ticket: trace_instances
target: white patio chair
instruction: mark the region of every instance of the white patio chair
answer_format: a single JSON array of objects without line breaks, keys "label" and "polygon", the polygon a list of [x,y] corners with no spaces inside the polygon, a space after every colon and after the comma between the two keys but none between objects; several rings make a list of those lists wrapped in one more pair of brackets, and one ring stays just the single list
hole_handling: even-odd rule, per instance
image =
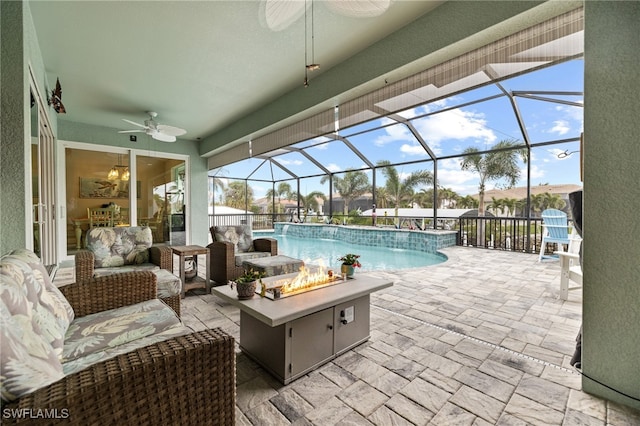
[{"label": "white patio chair", "polygon": [[[561,251],[554,252],[559,256],[561,269],[559,298],[562,300],[568,300],[568,291],[582,288],[582,272],[579,253],[582,239],[575,231],[571,234],[567,252]],[[570,286],[571,281],[578,285]]]}]

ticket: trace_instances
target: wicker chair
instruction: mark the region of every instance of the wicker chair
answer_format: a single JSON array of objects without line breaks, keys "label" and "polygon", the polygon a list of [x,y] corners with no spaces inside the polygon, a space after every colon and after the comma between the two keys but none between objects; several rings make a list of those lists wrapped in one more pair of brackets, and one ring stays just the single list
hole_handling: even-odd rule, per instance
[{"label": "wicker chair", "polygon": [[[261,238],[253,239],[251,236],[251,228],[247,225],[241,225],[237,226],[214,226],[209,229],[214,243],[208,244],[211,269],[210,278],[219,285],[225,284],[241,275],[245,269],[242,266],[242,259],[248,259],[263,256],[276,256],[278,253],[277,240],[272,238]],[[241,252],[241,249],[236,250],[236,246],[241,247],[236,239],[236,243],[229,241],[224,241],[219,237],[226,231],[226,233],[234,232],[238,235],[244,234],[249,236],[247,243],[250,247]]]},{"label": "wicker chair", "polygon": [[[108,424],[155,424],[235,425],[235,362],[234,339],[220,329],[210,329],[173,338],[141,348],[91,366],[11,402],[3,402],[3,413],[47,412],[57,415],[59,419],[40,419],[37,424],[89,425]],[[133,272],[102,277],[94,280],[91,285],[73,284],[59,288],[73,306],[76,317],[156,298],[155,282],[148,286],[149,272]],[[3,418],[3,424],[33,424],[34,420],[28,417],[16,415]]]},{"label": "wicker chair", "polygon": [[[89,249],[81,249],[75,255],[75,278],[77,283],[85,283],[92,279],[96,274],[95,265],[96,261],[94,252]],[[172,273],[173,269],[173,256],[171,247],[167,246],[152,246],[148,248],[149,262],[161,269],[167,270]],[[180,316],[180,294],[162,298],[163,301],[173,308],[176,313]],[[121,271],[127,271],[123,267]]]}]

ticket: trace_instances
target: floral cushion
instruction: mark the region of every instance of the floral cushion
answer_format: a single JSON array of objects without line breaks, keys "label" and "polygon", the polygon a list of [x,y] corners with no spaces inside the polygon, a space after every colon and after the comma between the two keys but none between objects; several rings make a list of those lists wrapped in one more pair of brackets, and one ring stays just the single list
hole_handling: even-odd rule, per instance
[{"label": "floral cushion", "polygon": [[[62,367],[59,357],[61,340],[57,323],[49,307],[41,306],[40,296],[44,290],[37,281],[28,265],[13,256],[4,256],[0,265],[0,375],[1,379],[0,388],[2,399],[10,401],[48,385],[63,377]],[[57,346],[59,350],[54,350],[53,343]]]},{"label": "floral cushion", "polygon": [[152,245],[152,233],[150,227],[97,227],[91,229],[87,232],[86,243],[86,247],[94,253],[95,261],[95,268],[110,267],[147,263],[149,262],[149,254],[148,250]]},{"label": "floral cushion", "polygon": [[25,261],[32,269],[35,278],[46,291],[42,293],[41,297],[44,298],[45,305],[51,306],[54,315],[62,333],[64,334],[73,320],[75,315],[72,307],[56,285],[54,285],[46,269],[37,255],[33,252],[27,249],[18,249],[11,252],[11,257],[17,257]]},{"label": "floral cushion", "polygon": [[15,307],[21,314],[25,309],[19,306],[25,301],[17,296],[23,294],[29,304],[30,315],[38,325],[38,331],[41,335],[52,347],[57,356],[61,356],[65,333],[73,317],[73,310],[59,290],[52,284],[46,271],[35,254],[26,252],[15,252],[2,258],[1,275],[11,277],[18,287],[9,286],[1,288],[3,292],[11,292],[9,296],[5,301],[10,312],[14,312]]},{"label": "floral cushion", "polygon": [[235,252],[249,252],[254,251],[251,227],[247,225],[239,225],[235,226],[214,226],[214,241],[229,242],[233,244]]},{"label": "floral cushion", "polygon": [[148,336],[114,347],[108,347],[101,351],[92,353],[86,356],[64,363],[62,367],[65,375],[69,375],[82,370],[96,363],[110,359],[121,354],[125,354],[137,349],[162,341],[175,337],[192,333],[194,331],[185,326],[179,325],[165,330],[156,334]]},{"label": "floral cushion", "polygon": [[156,298],[140,303],[84,316],[75,320],[71,325],[66,333],[63,351],[63,363],[87,356],[165,331],[174,327],[182,327],[181,323],[175,312],[164,303]]}]

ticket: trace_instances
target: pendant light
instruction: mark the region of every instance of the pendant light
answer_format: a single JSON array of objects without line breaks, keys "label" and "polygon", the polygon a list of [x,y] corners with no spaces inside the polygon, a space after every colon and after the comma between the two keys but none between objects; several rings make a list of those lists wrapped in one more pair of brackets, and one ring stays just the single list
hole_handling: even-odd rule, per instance
[{"label": "pendant light", "polygon": [[308,79],[308,72],[316,70],[320,68],[319,64],[315,63],[314,58],[314,9],[313,0],[309,0],[311,1],[311,64],[308,60],[307,41],[307,9],[306,0],[305,1],[305,11],[304,15],[305,23],[304,28],[305,26],[305,71],[304,86],[308,87],[309,84]]}]

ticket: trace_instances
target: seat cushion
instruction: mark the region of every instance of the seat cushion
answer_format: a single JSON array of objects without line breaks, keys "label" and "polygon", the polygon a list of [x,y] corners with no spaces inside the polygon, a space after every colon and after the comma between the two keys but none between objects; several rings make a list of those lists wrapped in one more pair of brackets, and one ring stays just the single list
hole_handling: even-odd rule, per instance
[{"label": "seat cushion", "polygon": [[139,303],[84,316],[73,321],[66,334],[63,349],[63,362],[67,362],[125,344],[141,338],[153,335],[182,325],[175,312],[164,303],[156,298]]},{"label": "seat cushion", "polygon": [[244,262],[248,260],[261,258],[270,256],[270,253],[266,252],[245,252],[237,253],[236,251],[235,258],[235,265],[238,267],[242,267]]},{"label": "seat cushion", "polygon": [[242,252],[250,252],[254,250],[253,245],[253,241],[251,227],[247,225],[236,225],[234,226],[215,226],[214,228],[213,237],[215,241],[228,242],[232,243],[234,246],[235,253]]},{"label": "seat cushion", "polygon": [[141,271],[152,271],[154,272],[160,269],[157,265],[150,263],[142,263],[144,264],[122,266],[114,267],[106,267],[94,269],[94,277],[100,277],[114,274],[130,272]]},{"label": "seat cushion", "polygon": [[253,270],[265,273],[265,276],[273,276],[299,272],[300,269],[305,263],[301,260],[282,255],[270,256],[262,258],[243,261],[245,268],[252,268]]},{"label": "seat cushion", "polygon": [[167,298],[182,294],[181,293],[182,286],[180,278],[173,274],[167,270],[163,269],[158,269],[153,271],[157,277],[157,286],[158,298]]}]

